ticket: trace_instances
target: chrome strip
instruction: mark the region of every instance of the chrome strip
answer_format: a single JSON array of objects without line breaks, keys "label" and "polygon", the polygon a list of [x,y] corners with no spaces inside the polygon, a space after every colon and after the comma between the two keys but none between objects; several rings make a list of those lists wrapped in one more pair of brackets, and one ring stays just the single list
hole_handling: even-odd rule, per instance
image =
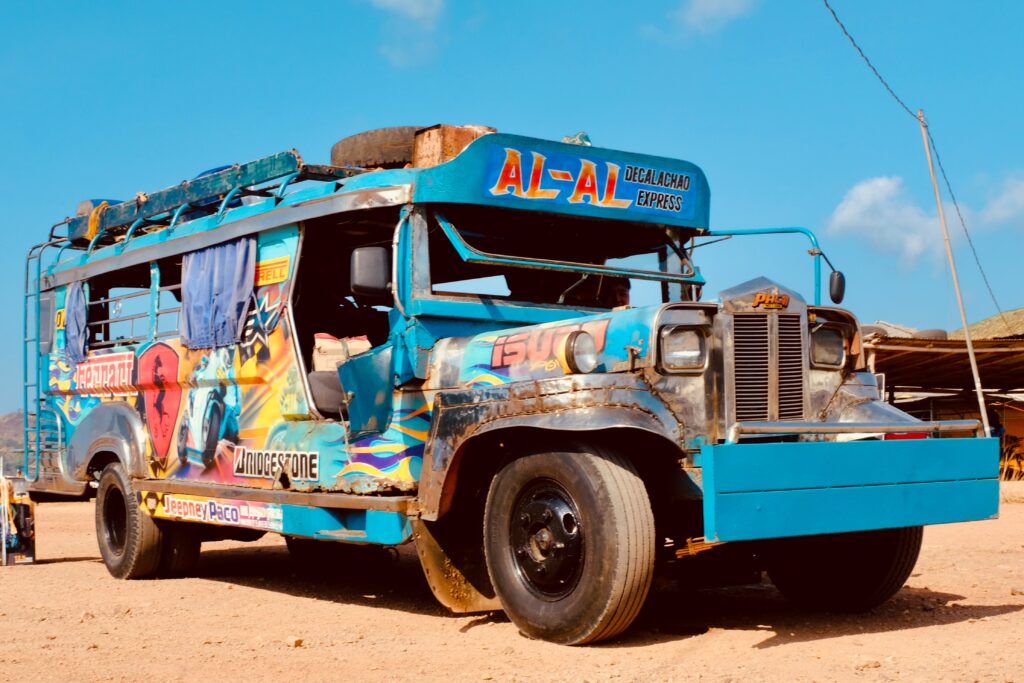
[{"label": "chrome strip", "polygon": [[741,434],[797,434],[801,433],[818,434],[863,433],[867,434],[882,433],[926,432],[930,433],[978,431],[981,423],[977,420],[952,420],[932,422],[857,423],[777,422],[736,422],[729,428],[726,443],[733,444],[737,442]]}]

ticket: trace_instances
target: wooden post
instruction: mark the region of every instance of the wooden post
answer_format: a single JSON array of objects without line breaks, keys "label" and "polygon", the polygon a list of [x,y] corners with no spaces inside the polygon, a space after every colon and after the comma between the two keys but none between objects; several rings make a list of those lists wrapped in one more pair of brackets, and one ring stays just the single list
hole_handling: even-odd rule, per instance
[{"label": "wooden post", "polygon": [[932,159],[930,142],[923,110],[919,109],[917,115],[920,127],[940,222],[943,234],[945,249],[950,268],[964,333],[966,345],[973,376],[980,415],[986,438],[991,435],[990,426],[970,330],[967,320],[949,235],[939,188]]}]

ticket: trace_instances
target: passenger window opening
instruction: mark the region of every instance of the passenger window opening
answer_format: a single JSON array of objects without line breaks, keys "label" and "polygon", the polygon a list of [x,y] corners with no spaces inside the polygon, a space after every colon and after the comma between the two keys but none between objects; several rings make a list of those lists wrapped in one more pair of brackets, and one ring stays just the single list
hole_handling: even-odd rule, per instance
[{"label": "passenger window opening", "polygon": [[356,218],[343,215],[334,215],[306,222],[303,227],[300,251],[300,262],[293,280],[292,311],[296,341],[307,372],[315,404],[321,413],[333,417],[342,417],[346,399],[342,392],[338,371],[340,365],[385,344],[390,333],[389,314],[392,306],[362,299],[352,293],[350,285],[352,252],[359,247],[384,246],[390,249],[399,215],[395,208],[362,212]]},{"label": "passenger window opening", "polygon": [[155,314],[156,314],[155,337],[161,339],[175,337],[180,334],[180,326],[182,287],[182,257],[178,255],[160,260],[157,264],[159,270],[160,284],[158,291]]},{"label": "passenger window opening", "polygon": [[87,327],[89,332],[88,346],[90,350],[137,343],[149,339],[151,330],[151,304],[150,267],[147,262],[101,275],[89,280],[88,293]]}]

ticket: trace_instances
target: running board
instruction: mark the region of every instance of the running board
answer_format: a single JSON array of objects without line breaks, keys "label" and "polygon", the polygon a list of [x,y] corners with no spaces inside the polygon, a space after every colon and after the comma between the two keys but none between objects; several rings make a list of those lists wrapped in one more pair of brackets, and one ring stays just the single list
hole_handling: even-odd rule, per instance
[{"label": "running board", "polygon": [[337,509],[374,510],[406,513],[415,496],[376,496],[318,492],[314,493],[286,490],[271,490],[167,479],[133,479],[133,485],[137,491],[189,495],[267,503]]}]

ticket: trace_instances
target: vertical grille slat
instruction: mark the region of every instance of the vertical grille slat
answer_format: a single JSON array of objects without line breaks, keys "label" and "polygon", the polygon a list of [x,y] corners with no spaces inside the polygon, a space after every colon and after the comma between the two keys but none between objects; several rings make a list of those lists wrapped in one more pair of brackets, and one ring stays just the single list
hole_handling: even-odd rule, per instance
[{"label": "vertical grille slat", "polygon": [[736,417],[737,421],[768,420],[769,388],[769,332],[767,315],[737,315],[734,319],[734,364]]},{"label": "vertical grille slat", "polygon": [[778,368],[779,420],[802,420],[804,416],[803,412],[804,396],[804,382],[803,371],[804,365],[803,328],[801,315],[781,314],[778,317]]},{"label": "vertical grille slat", "polygon": [[[773,419],[798,421],[804,419],[804,361],[803,322],[800,314],[777,314],[777,343],[773,351],[769,314],[738,314],[733,319],[733,357],[736,421],[752,421]],[[773,395],[777,395],[777,405],[771,405]],[[777,383],[775,387],[770,386],[774,376]]]}]

